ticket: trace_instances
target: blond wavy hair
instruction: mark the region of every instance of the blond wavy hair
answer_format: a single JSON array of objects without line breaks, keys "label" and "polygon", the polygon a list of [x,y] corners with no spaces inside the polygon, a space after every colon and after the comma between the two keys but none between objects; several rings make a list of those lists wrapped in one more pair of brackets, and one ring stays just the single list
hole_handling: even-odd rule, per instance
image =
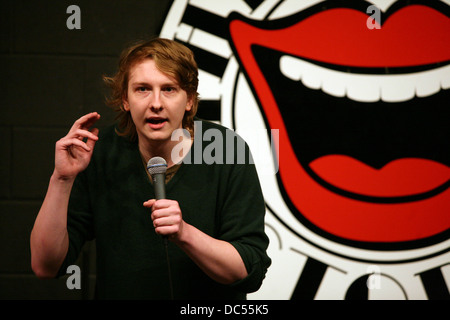
[{"label": "blond wavy hair", "polygon": [[182,123],[183,127],[193,133],[194,123],[194,117],[198,108],[199,95],[197,91],[198,85],[198,68],[192,51],[184,45],[172,40],[160,38],[156,38],[151,40],[137,42],[122,51],[120,58],[118,70],[113,77],[103,76],[104,83],[111,88],[111,94],[106,101],[107,105],[117,112],[116,118],[118,127],[116,131],[119,135],[128,137],[133,141],[137,139],[137,135],[136,128],[129,111],[126,111],[123,105],[123,101],[127,98],[128,84],[130,71],[136,64],[141,62],[146,59],[153,59],[158,69],[163,73],[175,79],[180,87],[186,92],[189,99],[192,99],[193,103],[191,110],[185,112]]}]

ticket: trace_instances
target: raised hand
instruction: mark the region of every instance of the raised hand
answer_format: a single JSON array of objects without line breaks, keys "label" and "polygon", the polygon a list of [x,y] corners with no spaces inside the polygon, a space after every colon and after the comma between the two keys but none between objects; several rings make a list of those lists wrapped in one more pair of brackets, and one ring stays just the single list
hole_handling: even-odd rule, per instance
[{"label": "raised hand", "polygon": [[100,116],[96,111],[85,115],[75,121],[68,134],[57,142],[55,148],[55,168],[54,173],[58,179],[75,179],[76,175],[86,169],[90,161],[95,144],[98,139],[98,129],[96,128],[90,129],[93,124],[99,120]]}]

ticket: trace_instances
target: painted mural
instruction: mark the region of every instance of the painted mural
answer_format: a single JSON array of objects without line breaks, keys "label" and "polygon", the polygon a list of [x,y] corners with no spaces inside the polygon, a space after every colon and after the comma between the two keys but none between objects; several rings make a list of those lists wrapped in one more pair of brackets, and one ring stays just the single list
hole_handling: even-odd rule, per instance
[{"label": "painted mural", "polygon": [[266,231],[270,238],[269,254],[273,261],[260,291],[248,295],[251,299],[449,299],[450,275],[450,128],[450,5],[448,1],[239,1],[175,0],[165,20],[160,36],[183,42],[194,51],[200,70],[200,117],[220,123],[235,130],[249,143],[259,174],[266,202]]}]

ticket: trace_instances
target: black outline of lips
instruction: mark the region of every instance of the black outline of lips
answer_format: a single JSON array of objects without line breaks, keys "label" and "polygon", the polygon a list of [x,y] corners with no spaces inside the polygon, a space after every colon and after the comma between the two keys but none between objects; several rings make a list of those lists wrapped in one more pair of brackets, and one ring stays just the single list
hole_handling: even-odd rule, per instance
[{"label": "black outline of lips", "polygon": [[[277,178],[279,186],[286,203],[291,210],[302,223],[315,232],[335,241],[338,242],[364,248],[393,250],[397,249],[414,248],[431,245],[429,243],[436,243],[448,238],[449,229],[443,231],[435,235],[412,240],[387,242],[376,242],[346,239],[341,237],[330,234],[308,221],[303,215],[295,206],[286,191],[279,172],[278,171]],[[256,21],[248,19],[239,14],[233,13],[228,18],[231,25],[232,21],[238,20],[263,30],[272,30],[281,29],[286,26],[286,21],[290,21],[288,26],[292,25],[292,21],[298,23],[303,19],[321,11],[328,9],[341,7],[345,8],[349,8],[347,1],[345,5],[340,1],[328,1],[326,4],[322,3],[286,18],[272,21]],[[230,32],[230,42],[235,56],[240,64],[249,84],[253,83],[247,72],[235,46]],[[384,21],[389,15],[406,6],[408,4],[402,0],[389,7],[388,14],[384,14],[382,21]],[[429,7],[438,8],[441,13],[443,10],[449,11],[449,7],[442,3],[433,1],[425,4]],[[257,101],[264,116],[264,120],[268,129],[270,126],[266,114],[255,88],[251,86],[255,97],[258,97]],[[366,2],[359,2],[356,9],[365,13],[366,7],[371,4]],[[261,26],[270,23],[272,27],[267,29],[267,25],[260,27]],[[286,225],[276,214],[275,215],[282,223]],[[287,226],[292,231],[298,235],[299,234]],[[449,186],[444,186],[444,191]]]}]

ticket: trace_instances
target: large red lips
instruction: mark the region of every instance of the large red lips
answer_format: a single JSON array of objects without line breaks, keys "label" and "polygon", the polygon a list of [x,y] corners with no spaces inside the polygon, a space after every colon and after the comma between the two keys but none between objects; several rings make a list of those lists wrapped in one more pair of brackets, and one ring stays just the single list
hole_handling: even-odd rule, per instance
[{"label": "large red lips", "polygon": [[450,168],[437,162],[427,159],[411,158],[397,159],[389,163],[380,169],[376,169],[350,157],[343,155],[328,155],[319,158],[311,162],[310,166],[317,175],[332,185],[347,191],[375,197],[402,197],[429,192],[437,187],[446,183],[450,178]]},{"label": "large red lips", "polygon": [[230,27],[235,45],[243,46],[241,41],[245,41],[247,46],[253,44],[259,44],[307,59],[338,65],[362,67],[397,67],[427,65],[450,60],[450,54],[449,36],[450,30],[450,21],[445,15],[429,7],[418,5],[412,5],[403,8],[395,13],[384,22],[381,29],[370,29],[366,27],[368,16],[364,13],[353,9],[343,8],[330,9],[314,15],[292,26],[279,30],[263,30],[249,26],[239,21],[233,21]]},{"label": "large red lips", "polygon": [[[231,20],[230,32],[238,58],[253,86],[270,127],[279,130],[279,173],[285,192],[296,209],[310,222],[326,232],[344,239],[366,242],[401,242],[422,239],[444,232],[450,228],[450,189],[429,198],[403,203],[372,203],[348,198],[329,190],[316,182],[299,163],[274,97],[252,53],[252,45],[260,45],[303,58],[338,65],[362,67],[400,67],[433,64],[450,60],[450,47],[448,37],[450,33],[450,19],[432,8],[412,4],[399,10],[386,20],[381,30],[371,30],[365,27],[368,16],[360,11],[344,8],[330,9],[316,14],[288,27],[275,30],[264,30],[239,20]],[[423,192],[448,181],[450,172],[447,167],[434,162],[416,158],[396,160],[397,168],[373,171],[367,166],[356,164],[356,160],[348,157],[330,155],[310,164],[324,179],[348,189],[355,188],[360,192],[376,196],[397,196]],[[371,179],[352,181],[330,175],[336,169],[336,165],[346,168],[349,175],[361,174]],[[408,180],[399,180],[399,176],[413,174],[417,177],[418,169],[427,171],[427,179],[422,180],[416,179],[414,184],[408,186]],[[395,181],[399,182],[386,190],[386,182]],[[402,174],[398,169],[400,163],[407,172]],[[377,186],[368,186],[378,181]]]}]

